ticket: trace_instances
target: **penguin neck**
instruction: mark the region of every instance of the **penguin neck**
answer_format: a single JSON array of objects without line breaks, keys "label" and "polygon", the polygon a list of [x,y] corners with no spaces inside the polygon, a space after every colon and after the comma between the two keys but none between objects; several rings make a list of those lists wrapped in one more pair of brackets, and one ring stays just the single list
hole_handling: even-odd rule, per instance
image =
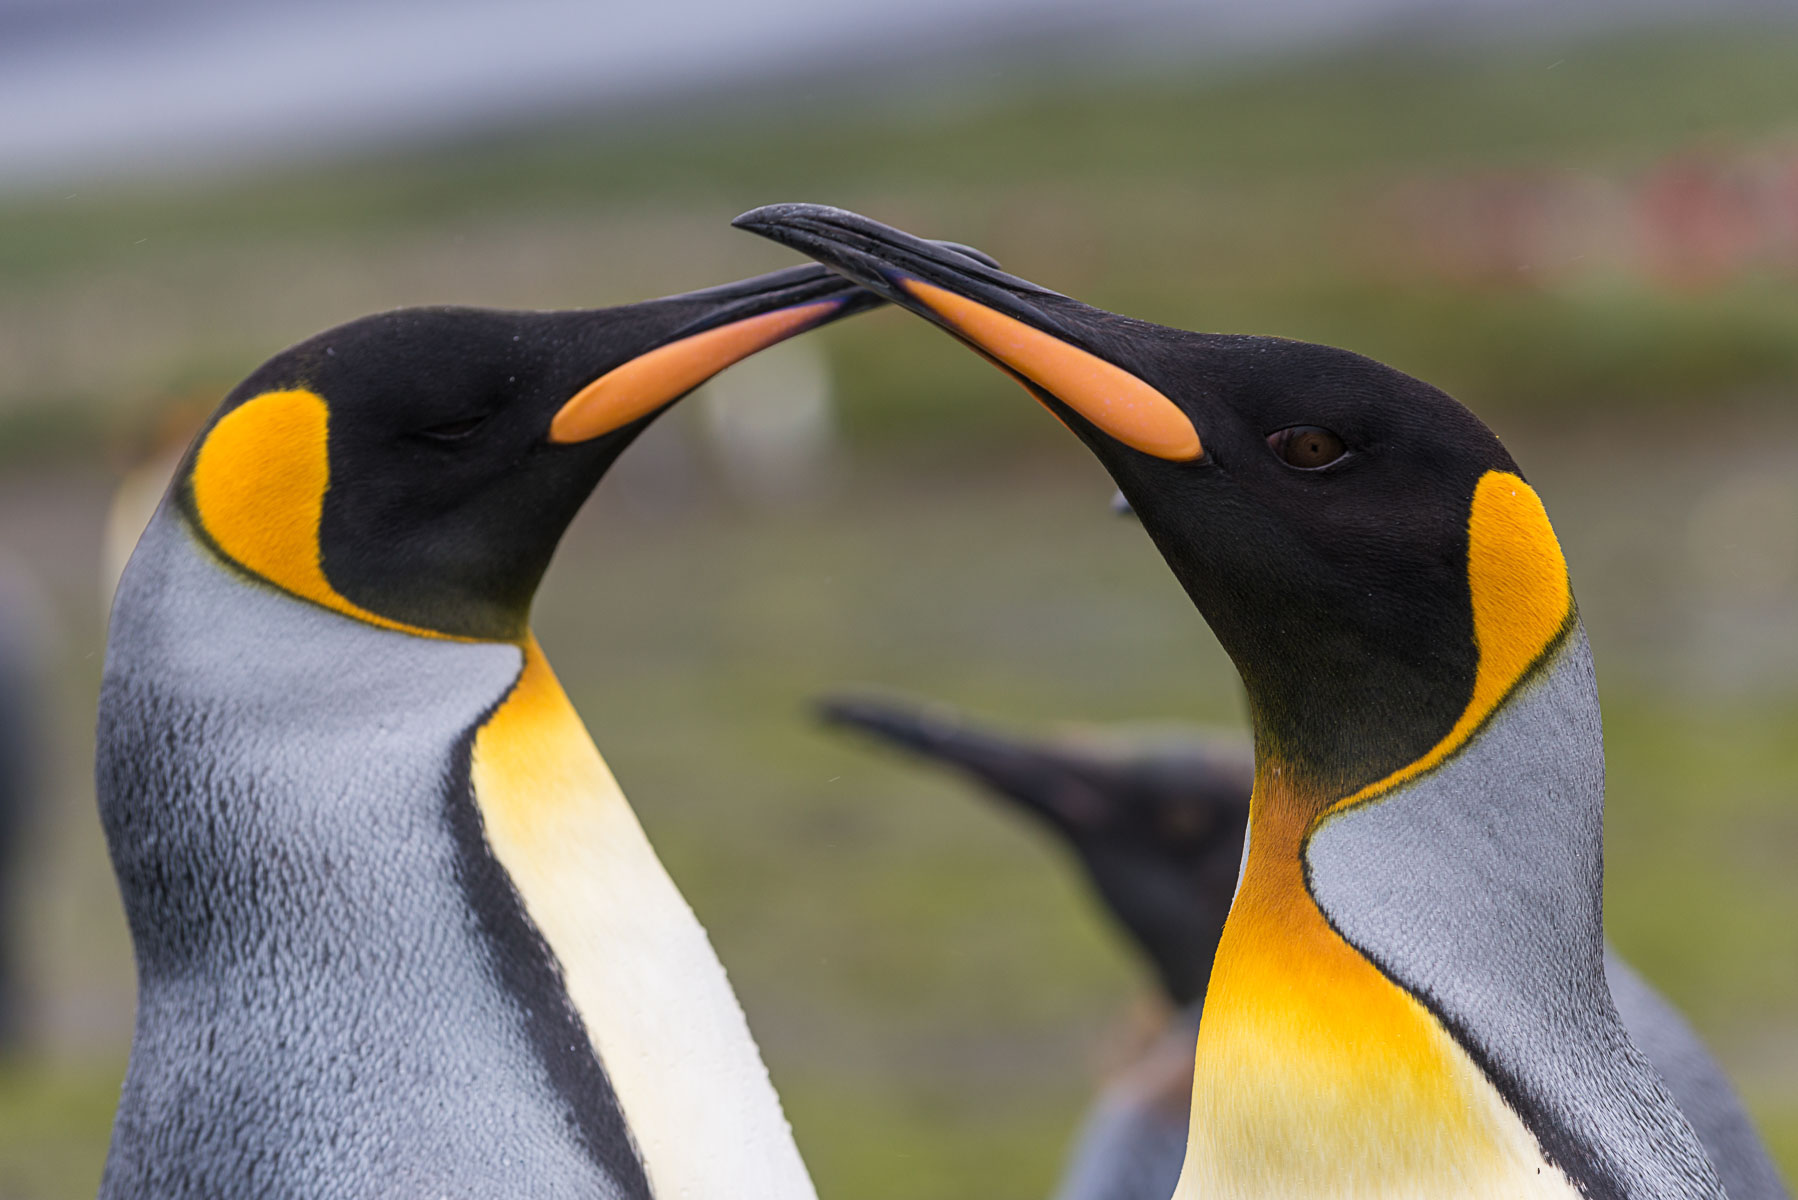
[{"label": "penguin neck", "polygon": [[1258,769],[1242,878],[1218,948],[1200,1022],[1188,1149],[1177,1196],[1182,1200],[1219,1197],[1568,1197],[1575,1194],[1560,1173],[1545,1163],[1529,1134],[1437,1019],[1336,930],[1309,890],[1304,852],[1321,800],[1293,788],[1279,764],[1263,763]]},{"label": "penguin neck", "polygon": [[1690,1130],[1621,1028],[1603,980],[1601,898],[1602,742],[1589,652],[1577,621],[1463,745],[1362,792],[1340,797],[1317,791],[1270,758],[1259,761],[1243,870],[1214,966],[1198,1043],[1192,1126],[1179,1196],[1711,1196],[1715,1182]]},{"label": "penguin neck", "polygon": [[640,825],[533,637],[524,643],[524,665],[512,690],[475,734],[470,778],[489,844],[561,967],[567,991],[619,1096],[655,1193],[662,1196],[733,1195],[785,1200],[811,1197],[813,1189],[740,1006],[704,931],[656,857]]}]

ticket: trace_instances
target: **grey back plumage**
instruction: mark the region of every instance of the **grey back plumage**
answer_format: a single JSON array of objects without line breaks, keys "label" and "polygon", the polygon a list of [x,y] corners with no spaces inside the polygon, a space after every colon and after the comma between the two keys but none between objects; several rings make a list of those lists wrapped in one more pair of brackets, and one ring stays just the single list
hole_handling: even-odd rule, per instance
[{"label": "grey back plumage", "polygon": [[[140,993],[135,1037],[101,1197],[307,1196],[616,1197],[647,1195],[641,1170],[617,1126],[609,1163],[542,1046],[542,1020],[515,985],[539,946],[498,944],[469,897],[485,853],[465,779],[470,731],[506,692],[521,668],[517,646],[431,641],[356,623],[244,578],[214,559],[166,504],[133,556],[116,601],[99,717],[97,780],[101,813],[135,945]],[[576,1018],[564,1053],[591,1058]]]}]

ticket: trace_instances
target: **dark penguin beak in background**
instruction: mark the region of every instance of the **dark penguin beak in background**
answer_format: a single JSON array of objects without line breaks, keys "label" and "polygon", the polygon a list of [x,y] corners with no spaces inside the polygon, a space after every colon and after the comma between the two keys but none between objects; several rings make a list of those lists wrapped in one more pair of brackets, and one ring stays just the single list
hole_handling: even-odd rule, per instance
[{"label": "dark penguin beak in background", "polygon": [[1083,829],[1099,830],[1107,818],[1106,799],[1098,782],[1082,777],[1080,767],[1053,754],[1047,747],[980,728],[951,708],[863,694],[842,694],[823,697],[815,704],[818,717],[826,725],[855,729],[928,760],[954,767],[1057,831],[1070,842],[1077,842]]}]

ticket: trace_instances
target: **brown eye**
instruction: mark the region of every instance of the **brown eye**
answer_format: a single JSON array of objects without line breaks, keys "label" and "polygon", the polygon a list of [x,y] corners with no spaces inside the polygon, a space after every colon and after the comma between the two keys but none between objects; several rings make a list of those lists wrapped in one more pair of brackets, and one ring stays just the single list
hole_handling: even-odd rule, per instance
[{"label": "brown eye", "polygon": [[1312,426],[1295,426],[1280,430],[1268,436],[1267,441],[1276,454],[1291,466],[1302,469],[1317,469],[1335,462],[1347,451],[1339,436],[1324,428]]}]

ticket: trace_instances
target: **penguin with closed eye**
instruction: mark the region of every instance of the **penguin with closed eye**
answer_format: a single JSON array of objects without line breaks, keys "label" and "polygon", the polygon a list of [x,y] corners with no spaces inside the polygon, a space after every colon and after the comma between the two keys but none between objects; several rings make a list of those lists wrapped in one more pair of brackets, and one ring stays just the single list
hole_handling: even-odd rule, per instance
[{"label": "penguin with closed eye", "polygon": [[645,303],[564,313],[416,307],[351,321],[274,356],[232,391],[195,440],[125,569],[111,613],[95,763],[100,810],[134,945],[139,990],[135,1034],[101,1189],[101,1197],[416,1197],[807,1198],[814,1192],[744,1017],[704,931],[671,881],[529,629],[532,599],[562,533],[607,469],[656,415],[712,374],[765,346],[879,302],[816,266]]}]

